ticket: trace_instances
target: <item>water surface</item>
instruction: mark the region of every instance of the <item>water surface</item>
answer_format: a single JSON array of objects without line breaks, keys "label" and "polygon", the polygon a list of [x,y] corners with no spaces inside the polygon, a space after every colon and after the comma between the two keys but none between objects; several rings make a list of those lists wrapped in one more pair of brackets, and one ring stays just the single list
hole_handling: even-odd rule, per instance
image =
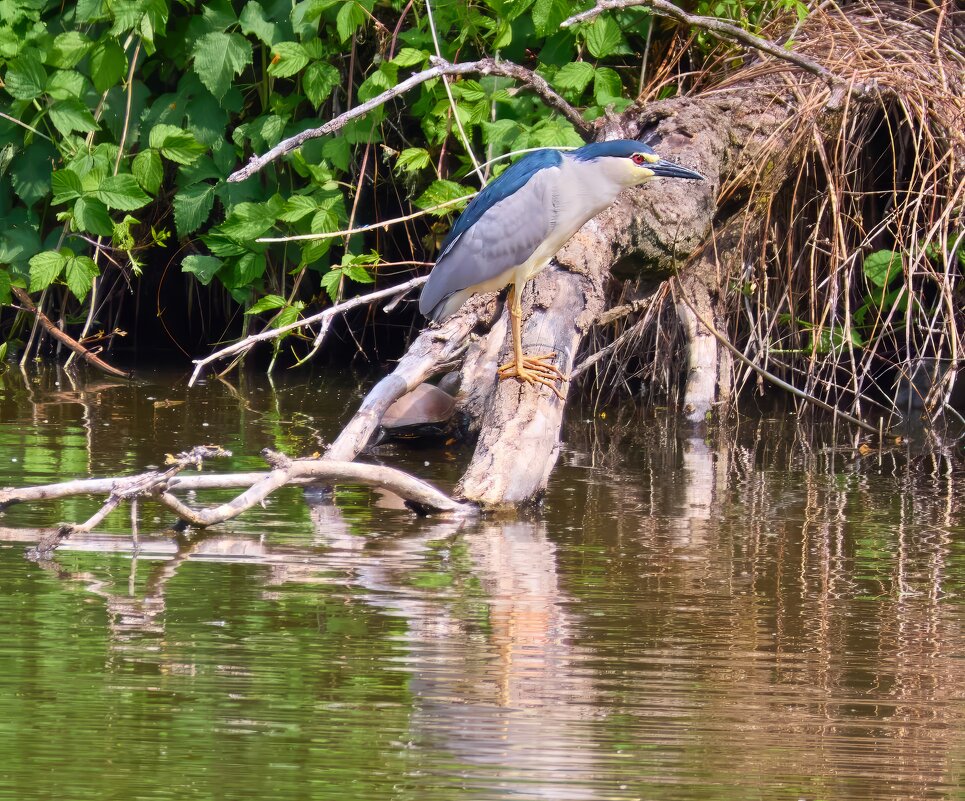
[{"label": "water surface", "polygon": [[[91,536],[69,543],[45,563],[23,558],[37,527],[89,517],[99,505],[86,497],[8,509],[0,523],[0,799],[410,799],[448,801],[503,799],[962,799],[965,761],[965,551],[961,449],[926,456],[919,441],[885,454],[862,457],[801,438],[787,421],[745,420],[726,441],[685,438],[668,420],[617,421],[575,411],[543,509],[527,517],[456,523],[415,518],[392,497],[349,486],[338,490],[334,506],[309,506],[295,488],[201,537],[155,536],[171,521],[164,509],[139,508],[142,550],[132,559],[130,512],[119,509]],[[130,385],[92,377],[8,371],[0,376],[0,486],[137,471],[198,443],[217,443],[235,453],[219,469],[260,469],[259,449],[270,446],[298,456],[320,449],[356,405],[369,381],[251,377],[187,390],[184,375],[157,373]],[[463,446],[409,449],[394,445],[375,456],[451,489],[469,457]],[[190,499],[197,504],[231,496],[221,492]]]}]

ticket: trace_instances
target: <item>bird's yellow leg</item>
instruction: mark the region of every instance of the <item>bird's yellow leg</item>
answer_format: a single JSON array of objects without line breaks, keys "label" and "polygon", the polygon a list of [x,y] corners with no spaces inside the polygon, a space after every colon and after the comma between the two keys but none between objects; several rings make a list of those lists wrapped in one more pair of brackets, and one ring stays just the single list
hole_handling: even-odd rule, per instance
[{"label": "bird's yellow leg", "polygon": [[521,319],[522,315],[520,294],[514,285],[510,287],[507,299],[509,307],[514,355],[514,359],[498,368],[498,376],[500,380],[514,377],[525,383],[537,383],[550,387],[559,398],[563,400],[563,395],[555,386],[555,380],[566,380],[565,376],[552,364],[545,361],[554,358],[556,354],[552,352],[529,357],[523,355],[521,339]]}]

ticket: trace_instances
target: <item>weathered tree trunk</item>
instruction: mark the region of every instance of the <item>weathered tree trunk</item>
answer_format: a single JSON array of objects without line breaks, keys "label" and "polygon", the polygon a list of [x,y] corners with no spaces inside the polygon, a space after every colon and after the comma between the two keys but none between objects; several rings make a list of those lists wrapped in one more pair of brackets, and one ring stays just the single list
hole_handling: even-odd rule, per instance
[{"label": "weathered tree trunk", "polygon": [[[891,88],[878,89],[878,76],[889,75],[897,84],[932,55],[936,63],[913,74],[921,87],[934,72],[946,90],[940,102],[929,98],[937,123],[957,155],[963,149],[960,123],[960,74],[952,80],[942,62],[946,51],[961,59],[955,45],[954,21],[948,18],[942,31],[929,29],[929,19],[905,7],[860,5],[851,11],[817,9],[797,32],[795,48],[833,69],[803,70],[783,62],[751,63],[726,81],[694,96],[668,99],[604,119],[598,128],[597,139],[632,138],[650,143],[662,156],[703,173],[705,182],[659,181],[625,192],[612,207],[587,224],[556,257],[557,266],[541,275],[524,290],[524,349],[529,352],[553,349],[562,372],[570,371],[587,331],[604,307],[604,284],[613,270],[659,281],[673,276],[676,307],[688,353],[683,414],[692,424],[701,424],[732,394],[731,355],[716,339],[727,332],[726,286],[765,238],[770,199],[792,182],[807,155],[816,153],[826,163],[823,141],[836,141],[861,104],[880,111]],[[507,360],[511,348],[504,319],[468,347],[459,402],[479,434],[475,452],[459,487],[462,497],[486,506],[516,505],[540,496],[557,457],[564,403],[545,387],[493,380],[494,365]],[[893,66],[898,40],[917,55]],[[881,45],[864,51],[865,60],[856,60],[855,47],[863,46],[865,33]],[[826,201],[835,204],[840,188],[831,187]]]}]

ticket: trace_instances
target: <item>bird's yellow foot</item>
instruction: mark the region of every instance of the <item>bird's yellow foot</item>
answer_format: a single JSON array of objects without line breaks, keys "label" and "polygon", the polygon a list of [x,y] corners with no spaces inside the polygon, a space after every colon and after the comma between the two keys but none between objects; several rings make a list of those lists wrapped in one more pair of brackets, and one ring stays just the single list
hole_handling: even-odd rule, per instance
[{"label": "bird's yellow foot", "polygon": [[557,367],[546,361],[557,356],[553,351],[549,353],[530,357],[523,357],[520,361],[514,360],[500,366],[497,372],[499,380],[515,378],[525,383],[538,383],[549,387],[561,401],[565,398],[556,385],[556,381],[566,382],[568,380]]}]

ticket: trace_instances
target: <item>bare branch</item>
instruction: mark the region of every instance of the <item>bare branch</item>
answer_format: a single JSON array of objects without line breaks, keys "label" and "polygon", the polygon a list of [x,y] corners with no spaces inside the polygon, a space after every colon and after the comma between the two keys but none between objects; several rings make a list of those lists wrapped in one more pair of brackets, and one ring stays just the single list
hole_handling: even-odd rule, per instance
[{"label": "bare branch", "polygon": [[[400,470],[391,467],[321,459],[293,459],[267,450],[262,453],[273,469],[268,472],[244,473],[220,475],[176,475],[192,461],[179,458],[168,471],[149,471],[135,476],[73,481],[43,486],[0,490],[0,508],[30,500],[46,500],[85,494],[108,494],[108,499],[97,513],[84,523],[60,526],[40,551],[49,552],[73,533],[89,532],[123,501],[155,496],[189,525],[205,527],[230,520],[262,501],[275,490],[287,485],[350,483],[385,489],[397,495],[421,512],[447,513],[462,517],[477,514],[475,506],[457,502],[433,486]],[[232,487],[246,487],[245,491],[230,502],[206,509],[195,510],[174,496],[173,491]],[[205,446],[209,456],[227,453],[216,449],[218,453]]]},{"label": "bare branch", "polygon": [[667,0],[598,0],[593,8],[575,15],[562,22],[560,27],[567,27],[588,21],[607,11],[642,6],[649,8],[657,15],[670,18],[689,26],[706,30],[726,39],[736,41],[748,47],[771,56],[791,63],[823,79],[830,85],[838,84],[841,79],[815,61],[722,20],[716,18],[689,14]]},{"label": "bare branch", "polygon": [[33,302],[27,293],[21,288],[15,286],[10,289],[24,309],[34,315],[37,321],[49,335],[63,344],[89,364],[106,373],[121,378],[130,379],[133,374],[119,369],[112,366],[57,327]]},{"label": "bare branch", "polygon": [[321,322],[324,328],[315,343],[316,349],[320,342],[321,336],[327,331],[333,316],[359,306],[368,304],[383,298],[400,296],[426,282],[428,276],[422,276],[392,287],[355,297],[308,317],[278,328],[268,329],[249,336],[194,362],[196,366],[188,383],[189,387],[193,386],[204,368],[215,361],[245,352],[258,343],[275,339],[293,330]]},{"label": "bare branch", "polygon": [[306,141],[333,133],[352,121],[421,84],[444,75],[480,74],[485,75],[499,75],[516,79],[537,93],[547,105],[562,114],[586,138],[593,127],[539,75],[519,65],[487,58],[472,62],[454,64],[440,58],[430,58],[433,66],[406,79],[390,89],[342,114],[319,127],[306,130],[281,142],[263,155],[251,157],[247,165],[227,177],[229,182],[239,182],[245,180],[276,159],[296,149]]}]

